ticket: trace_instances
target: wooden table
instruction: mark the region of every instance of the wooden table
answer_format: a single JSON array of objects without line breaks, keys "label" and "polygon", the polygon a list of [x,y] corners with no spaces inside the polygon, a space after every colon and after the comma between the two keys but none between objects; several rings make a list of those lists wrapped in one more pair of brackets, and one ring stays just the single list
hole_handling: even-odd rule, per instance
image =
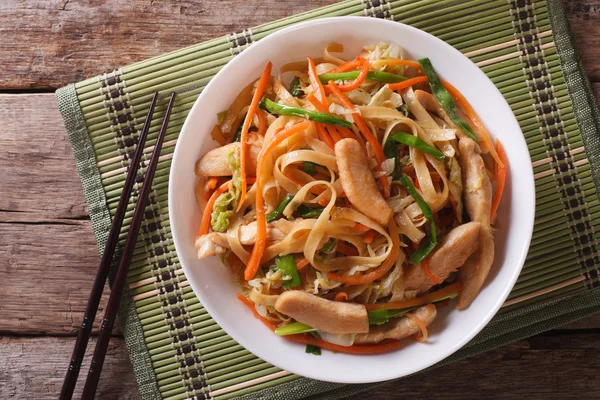
[{"label": "wooden table", "polygon": [[[62,381],[99,258],[74,161],[53,92],[59,87],[137,61],[231,32],[335,2],[331,0],[294,1],[263,1],[233,0],[211,2],[206,0],[172,1],[146,0],[1,0],[0,5],[0,399],[56,398]],[[449,366],[376,389],[369,396],[385,400],[398,397],[411,398],[477,399],[486,398],[535,398],[562,399],[576,392],[579,398],[600,398],[600,317],[592,317]],[[598,99],[600,95],[600,0],[568,0],[566,4],[579,49]],[[139,398],[122,337],[118,332],[111,343],[97,398]]]}]

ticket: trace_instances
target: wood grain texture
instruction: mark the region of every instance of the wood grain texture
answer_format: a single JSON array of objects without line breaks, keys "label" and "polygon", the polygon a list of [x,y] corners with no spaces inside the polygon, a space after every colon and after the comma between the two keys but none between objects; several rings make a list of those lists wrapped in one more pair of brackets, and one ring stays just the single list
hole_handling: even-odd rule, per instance
[{"label": "wood grain texture", "polygon": [[[26,337],[0,337],[0,399],[9,400],[34,399],[45,400],[58,398],[64,376],[73,344],[74,338],[40,337],[36,338]],[[117,399],[126,400],[139,399],[137,386],[129,360],[125,350],[124,338],[113,338],[109,346],[102,377],[98,389],[96,399]],[[89,366],[89,361],[95,345],[95,339],[92,338],[79,378],[79,382],[74,395],[74,399],[80,398],[83,385]]]}]

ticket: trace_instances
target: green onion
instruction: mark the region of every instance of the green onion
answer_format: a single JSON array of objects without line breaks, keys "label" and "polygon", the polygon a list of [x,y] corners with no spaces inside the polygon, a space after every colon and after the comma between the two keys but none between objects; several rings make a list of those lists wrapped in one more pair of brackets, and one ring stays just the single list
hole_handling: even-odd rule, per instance
[{"label": "green onion", "polygon": [[327,253],[331,252],[334,248],[336,244],[336,241],[334,240],[329,240],[329,241],[325,243],[319,251],[326,253]]},{"label": "green onion", "polygon": [[398,133],[388,138],[400,143],[405,144],[405,145],[416,148],[435,157],[437,159],[441,161],[445,159],[445,155],[434,146],[430,145],[421,139],[413,135],[406,133]]},{"label": "green onion", "polygon": [[316,164],[312,162],[308,161],[303,161],[302,166],[302,170],[307,173],[307,174],[312,175],[316,174]]},{"label": "green onion", "polygon": [[427,77],[433,94],[444,110],[453,122],[456,125],[468,136],[473,140],[478,141],[478,138],[469,125],[464,119],[462,119],[458,113],[455,101],[451,94],[446,90],[428,58],[423,58],[418,61],[422,70]]},{"label": "green onion", "polygon": [[303,91],[300,86],[300,81],[299,77],[295,77],[292,81],[290,87],[290,93],[295,97],[300,97],[303,93]]},{"label": "green onion", "polygon": [[288,335],[305,333],[312,332],[316,331],[316,329],[304,324],[297,322],[293,322],[275,329],[274,333],[279,336],[283,336]]},{"label": "green onion", "polygon": [[430,222],[430,231],[419,247],[410,257],[410,259],[415,265],[420,263],[424,259],[431,253],[437,244],[436,228],[432,212],[426,201],[422,199],[414,187],[410,179],[406,176],[402,176],[399,181],[419,206],[423,214]]},{"label": "green onion", "polygon": [[244,116],[244,117],[240,122],[240,124],[239,124],[233,139],[232,142],[240,142],[241,138],[241,135],[242,131],[246,116]]},{"label": "green onion", "polygon": [[408,106],[405,104],[403,104],[398,107],[397,106],[397,111],[399,111],[403,113],[406,117],[408,117],[409,111]]},{"label": "green onion", "polygon": [[304,205],[301,205],[295,210],[294,215],[297,217],[307,218],[311,218],[318,217],[322,212],[324,208],[323,207],[319,207],[311,208]]},{"label": "green onion", "polygon": [[293,198],[294,196],[290,194],[288,194],[280,203],[274,211],[269,214],[266,218],[267,223],[273,222],[281,216],[285,208],[290,202]]},{"label": "green onion", "polygon": [[385,156],[389,159],[392,158],[394,159],[394,169],[391,174],[391,175],[394,180],[398,180],[402,175],[400,160],[399,153],[396,144],[396,142],[389,136],[385,143],[383,148]]},{"label": "green onion", "polygon": [[296,264],[293,255],[289,254],[289,255],[275,257],[277,267],[281,272],[283,276],[288,276],[292,279],[284,281],[283,285],[282,285],[284,289],[288,289],[296,287],[301,285],[302,283],[298,273]]},{"label": "green onion", "polygon": [[[376,81],[388,83],[394,83],[401,82],[407,80],[407,78],[403,76],[391,73],[386,72],[372,71],[368,71],[366,79],[372,81]],[[326,84],[330,81],[348,81],[355,80],[359,75],[361,71],[349,71],[350,72],[324,74],[319,75],[319,79],[322,83]]]},{"label": "green onion", "polygon": [[308,344],[307,346],[306,344],[306,349],[305,351],[306,353],[320,356],[321,354],[321,349],[320,347]]},{"label": "green onion", "polygon": [[259,107],[273,114],[279,115],[294,116],[303,118],[329,125],[351,128],[352,124],[346,120],[335,116],[319,112],[307,110],[300,108],[287,106],[283,104],[277,103],[267,98],[266,98],[259,103]]}]

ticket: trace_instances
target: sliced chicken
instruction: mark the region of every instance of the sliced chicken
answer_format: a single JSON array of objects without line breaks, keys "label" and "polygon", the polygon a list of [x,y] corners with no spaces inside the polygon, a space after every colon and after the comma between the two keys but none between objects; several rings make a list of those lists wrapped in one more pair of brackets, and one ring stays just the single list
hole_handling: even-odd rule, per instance
[{"label": "sliced chicken", "polygon": [[[195,169],[196,176],[208,176],[212,177],[225,176],[231,176],[232,172],[226,157],[232,152],[239,150],[241,144],[237,142],[235,143],[231,143],[211,150],[196,162]],[[253,145],[249,145],[249,161],[246,167],[246,172],[249,174],[254,175],[256,170],[256,164],[259,152],[260,152],[260,147]]]},{"label": "sliced chicken", "polygon": [[386,225],[393,214],[393,210],[389,206],[378,190],[373,174],[369,166],[367,156],[359,142],[353,139],[343,139],[337,142],[334,149],[342,186],[344,192],[353,206],[362,213],[381,224]]},{"label": "sliced chicken", "polygon": [[[195,245],[199,259],[225,253],[229,248],[227,233],[213,232],[196,238]],[[284,239],[288,230],[287,227],[282,226],[282,223],[290,224],[289,221],[280,220],[267,224],[267,241],[275,241]],[[241,245],[251,245],[255,243],[256,237],[256,222],[254,221],[246,225],[240,226],[239,233],[239,237]]]},{"label": "sliced chicken", "polygon": [[472,221],[478,221],[481,225],[479,239],[479,248],[465,263],[458,273],[458,278],[464,287],[458,297],[457,309],[465,309],[470,305],[477,295],[489,273],[494,257],[494,244],[493,233],[490,223],[492,196],[492,186],[485,168],[484,162],[480,154],[479,146],[471,139],[463,136],[459,141],[460,156],[459,160],[463,173],[463,186],[466,209]]},{"label": "sliced chicken", "polygon": [[367,311],[364,305],[353,303],[338,302],[329,300],[304,292],[297,290],[287,291],[280,295],[275,304],[275,309],[279,312],[293,318],[297,321],[305,324],[322,331],[336,334],[359,333],[365,333],[369,331],[369,324]]},{"label": "sliced chicken", "polygon": [[[420,330],[418,326],[411,318],[405,316],[403,317],[393,318],[392,320],[382,325],[375,326],[371,326],[369,332],[357,335],[353,344],[375,344],[387,339],[400,340],[411,336],[417,334]],[[436,306],[429,304],[412,311],[414,316],[423,322],[426,327],[430,325],[436,317],[437,313]]]},{"label": "sliced chicken", "polygon": [[[479,245],[480,229],[481,224],[478,222],[469,222],[455,228],[446,235],[440,242],[439,246],[429,259],[429,267],[432,274],[442,282],[453,272],[463,265],[468,258],[476,251]],[[427,275],[421,265],[414,265],[405,272],[405,284],[406,290],[417,290],[420,295],[430,289],[435,283]]]}]

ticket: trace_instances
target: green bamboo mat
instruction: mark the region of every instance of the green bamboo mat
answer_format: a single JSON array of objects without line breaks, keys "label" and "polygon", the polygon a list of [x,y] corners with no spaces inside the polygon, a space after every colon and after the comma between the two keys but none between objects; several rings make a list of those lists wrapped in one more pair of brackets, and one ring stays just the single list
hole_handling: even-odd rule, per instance
[{"label": "green bamboo mat", "polygon": [[[298,22],[323,17],[353,15],[391,19],[420,28],[448,42],[476,62],[502,92],[517,117],[529,147],[535,175],[537,197],[536,220],[531,246],[524,269],[505,306],[480,335],[444,363],[472,355],[537,333],[595,312],[600,304],[598,272],[598,237],[600,233],[600,205],[597,195],[600,173],[600,117],[581,65],[577,57],[560,1],[511,0],[483,1],[446,0],[398,1],[370,0],[350,0],[232,34],[142,62],[60,89],[57,94],[77,163],[99,248],[103,248],[131,157],[153,92],[179,92],[128,278],[128,284],[119,316],[143,399],[231,398],[294,399],[309,397],[337,398],[371,387],[367,385],[338,385],[301,378],[265,363],[237,344],[213,321],[196,298],[183,275],[172,241],[167,205],[167,187],[172,154],[182,125],[198,94],[219,69],[248,46],[275,31]],[[157,106],[143,163],[148,163],[166,104],[165,98]],[[135,191],[123,226],[123,237],[133,212]],[[142,182],[143,167],[138,182]]]}]

